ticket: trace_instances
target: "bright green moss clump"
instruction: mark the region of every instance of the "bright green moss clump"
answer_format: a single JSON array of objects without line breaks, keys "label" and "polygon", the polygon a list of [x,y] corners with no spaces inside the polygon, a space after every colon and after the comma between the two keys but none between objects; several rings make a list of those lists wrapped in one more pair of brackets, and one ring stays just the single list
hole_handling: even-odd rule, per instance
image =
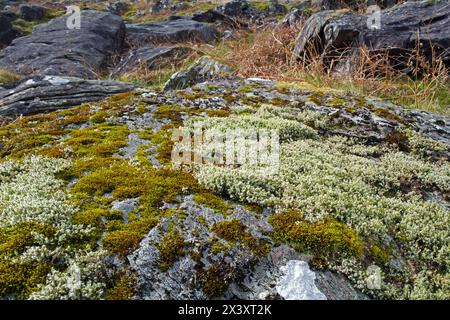
[{"label": "bright green moss clump", "polygon": [[274,228],[274,237],[280,241],[288,243],[299,250],[307,250],[321,256],[329,256],[342,254],[346,254],[356,257],[361,257],[364,250],[364,244],[355,232],[345,225],[327,217],[324,221],[313,223],[309,223],[305,221],[300,213],[296,211],[289,211],[289,212],[273,215],[268,219]]}]

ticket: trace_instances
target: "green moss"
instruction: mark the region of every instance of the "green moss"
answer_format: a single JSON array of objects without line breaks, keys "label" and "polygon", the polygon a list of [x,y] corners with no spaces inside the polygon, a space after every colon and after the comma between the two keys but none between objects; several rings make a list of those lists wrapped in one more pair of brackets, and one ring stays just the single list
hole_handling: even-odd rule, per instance
[{"label": "green moss", "polygon": [[101,110],[90,117],[91,122],[96,123],[100,123],[105,122],[105,121],[108,116],[108,112],[104,110]]},{"label": "green moss", "polygon": [[206,110],[207,115],[210,117],[228,117],[230,114],[231,113],[230,110],[226,109],[218,109],[216,110]]},{"label": "green moss", "polygon": [[269,10],[270,6],[269,2],[267,1],[250,1],[250,6],[255,9],[259,11],[265,11]]},{"label": "green moss", "polygon": [[376,243],[371,246],[371,256],[378,265],[387,265],[391,260],[392,254],[392,250],[390,247],[386,247],[380,243]]},{"label": "green moss", "polygon": [[124,274],[120,276],[114,285],[113,288],[109,289],[106,295],[105,300],[130,300],[136,295],[137,291],[137,281],[135,277],[131,275]]},{"label": "green moss", "polygon": [[222,198],[212,193],[208,192],[201,192],[203,193],[198,193],[194,195],[194,201],[199,204],[204,205],[214,210],[215,212],[220,213],[226,215],[232,213],[234,207],[225,202]]},{"label": "green moss", "polygon": [[64,142],[71,147],[76,156],[85,156],[110,157],[121,148],[127,146],[127,138],[130,132],[127,126],[116,126],[102,123],[97,125],[82,129],[71,131],[71,137]]},{"label": "green moss", "polygon": [[404,119],[399,116],[393,112],[388,110],[385,108],[376,108],[373,110],[376,115],[383,118],[387,120],[393,121],[401,123],[404,123]]},{"label": "green moss", "polygon": [[147,108],[147,104],[144,102],[139,102],[137,106],[136,107],[136,112],[140,113],[138,114],[143,114],[145,113]]},{"label": "green moss", "polygon": [[27,154],[46,154],[46,153],[62,155],[60,146],[55,146],[68,131],[65,127],[70,124],[78,124],[87,120],[89,116],[87,106],[83,105],[71,111],[49,113],[25,117],[5,126],[0,127],[0,140],[1,144],[0,151],[0,157],[4,157],[9,156],[15,158],[20,158]]},{"label": "green moss", "polygon": [[323,92],[319,91],[316,91],[308,96],[309,100],[319,106],[322,105],[323,105],[324,96],[325,96]]},{"label": "green moss", "polygon": [[213,298],[220,297],[224,294],[227,289],[229,285],[226,279],[224,278],[223,273],[218,266],[214,265],[207,270],[203,270],[199,271],[198,276],[199,280],[202,285],[203,291],[208,298]]},{"label": "green moss", "polygon": [[94,225],[99,226],[102,218],[109,220],[118,220],[122,219],[123,214],[121,211],[102,209],[104,208],[94,208],[84,211],[80,211],[75,214],[73,219],[74,223],[81,224],[86,226],[90,225]]},{"label": "green moss", "polygon": [[28,247],[36,244],[36,240],[33,234],[38,234],[42,235],[46,237],[53,237],[55,233],[55,228],[52,226],[47,224],[27,223],[23,223],[15,226],[16,227],[10,228],[0,229],[0,259],[7,257],[11,257],[23,251]]},{"label": "green moss", "polygon": [[276,97],[271,100],[270,99],[270,104],[277,106],[284,106],[289,105],[290,101],[280,98]]},{"label": "green moss", "polygon": [[228,221],[223,221],[223,222],[214,224],[211,229],[221,238],[229,242],[234,243],[239,243],[247,247],[254,253],[259,256],[265,256],[268,252],[270,248],[269,244],[261,240],[254,238],[250,233],[246,231],[246,227],[237,219],[235,219]]},{"label": "green moss", "polygon": [[289,211],[284,213],[271,216],[268,220],[274,228],[274,238],[278,240],[289,244],[299,250],[307,250],[320,256],[330,257],[343,253],[358,258],[362,257],[364,249],[364,243],[360,239],[356,233],[345,225],[327,217],[324,221],[315,223],[309,223],[303,220],[302,215],[296,211]]},{"label": "green moss", "polygon": [[234,103],[237,99],[236,97],[231,94],[226,93],[222,95],[222,97],[226,102],[226,103],[230,104]]},{"label": "green moss", "polygon": [[223,243],[217,238],[213,238],[211,241],[212,245],[210,250],[212,254],[217,254],[222,253],[226,254],[232,247],[233,246],[229,243]]},{"label": "green moss", "polygon": [[103,247],[110,252],[114,254],[117,254],[124,257],[137,248],[140,241],[141,241],[142,237],[139,233],[130,231],[116,230],[118,231],[113,231],[106,235],[102,240]]},{"label": "green moss", "polygon": [[165,235],[157,246],[160,252],[160,262],[159,266],[161,270],[167,270],[177,261],[178,257],[183,256],[185,253],[184,246],[185,248],[185,242],[181,235],[176,231],[172,230]]},{"label": "green moss", "polygon": [[3,297],[9,294],[13,294],[20,299],[26,299],[32,292],[37,291],[39,285],[45,283],[46,278],[51,268],[49,264],[39,263],[32,263],[28,264],[20,263],[12,263],[8,261],[0,262],[0,296]]},{"label": "green moss", "polygon": [[339,97],[334,97],[331,101],[327,103],[329,105],[333,107],[336,107],[340,108],[344,106],[347,102],[348,101],[344,99]]}]

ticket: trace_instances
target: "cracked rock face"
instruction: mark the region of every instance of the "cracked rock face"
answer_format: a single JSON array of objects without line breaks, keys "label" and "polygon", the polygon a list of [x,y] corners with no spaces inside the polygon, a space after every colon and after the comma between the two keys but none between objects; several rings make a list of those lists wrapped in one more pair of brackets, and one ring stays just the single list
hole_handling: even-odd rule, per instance
[{"label": "cracked rock face", "polygon": [[36,76],[8,86],[5,88],[0,87],[0,116],[7,116],[28,115],[47,112],[67,108],[87,102],[100,100],[110,95],[130,91],[134,88],[133,84],[112,81],[94,80],[85,80],[78,78],[54,76]]},{"label": "cracked rock face", "polygon": [[127,40],[128,42],[142,45],[146,43],[151,44],[166,42],[175,43],[179,42],[192,41],[210,42],[216,39],[219,36],[217,30],[206,23],[195,21],[189,18],[182,17],[178,18],[176,17],[170,20],[160,22],[142,23],[132,23],[126,25],[127,31]]},{"label": "cracked rock face", "polygon": [[144,67],[150,70],[166,67],[176,61],[187,58],[190,55],[194,53],[194,50],[186,47],[166,47],[145,47],[131,50],[116,67],[112,73],[112,77],[115,78],[123,74],[137,69],[137,68]]},{"label": "cracked rock face", "polygon": [[429,1],[407,2],[382,11],[380,29],[371,29],[367,27],[368,16],[355,13],[330,10],[318,12],[309,18],[304,29],[300,33],[297,39],[294,54],[300,57],[308,56],[315,47],[327,67],[333,64],[336,71],[352,72],[350,67],[356,61],[357,57],[356,49],[361,46],[366,46],[370,53],[388,52],[391,56],[390,61],[394,67],[407,73],[412,73],[410,60],[414,60],[414,51],[418,45],[429,62],[438,57],[442,59],[446,67],[450,66],[450,58],[448,50],[450,43],[450,7],[447,0]]},{"label": "cracked rock face", "polygon": [[8,69],[12,68],[15,72],[25,75],[37,74],[42,75],[50,75],[71,76],[92,79],[97,77],[96,73],[105,67],[109,57],[122,48],[125,35],[125,25],[119,16],[106,12],[87,10],[81,12],[82,29],[69,29],[66,24],[67,20],[66,16],[59,17],[36,27],[31,35],[18,38],[11,45],[0,52],[0,67]]},{"label": "cracked rock face", "polygon": [[198,83],[223,77],[229,77],[234,75],[236,73],[230,67],[215,60],[207,57],[202,57],[189,67],[185,70],[180,71],[172,75],[170,79],[166,83],[163,90],[183,89]]}]

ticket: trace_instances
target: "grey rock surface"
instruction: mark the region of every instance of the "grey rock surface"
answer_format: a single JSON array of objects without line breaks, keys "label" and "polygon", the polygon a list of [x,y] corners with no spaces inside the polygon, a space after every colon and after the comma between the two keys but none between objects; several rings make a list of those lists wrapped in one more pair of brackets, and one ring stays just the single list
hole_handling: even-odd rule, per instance
[{"label": "grey rock surface", "polygon": [[443,60],[446,66],[450,66],[450,53],[448,49],[450,45],[450,5],[447,0],[429,1],[409,2],[395,6],[381,12],[381,18],[380,29],[368,28],[368,16],[351,12],[331,11],[322,11],[310,17],[306,23],[306,27],[301,31],[297,39],[294,54],[301,58],[312,58],[312,52],[318,52],[324,61],[326,66],[337,65],[347,60],[355,61],[354,50],[348,49],[355,49],[361,46],[366,46],[370,53],[389,53],[392,66],[407,73],[412,73],[411,65],[414,65],[414,52],[419,45],[422,54],[431,62],[433,58],[433,54]]},{"label": "grey rock surface", "polygon": [[36,27],[31,35],[16,39],[10,46],[0,51],[0,68],[12,69],[20,74],[28,75],[32,74],[41,75],[55,75],[72,76],[84,78],[96,78],[98,72],[106,67],[109,57],[122,48],[125,32],[125,25],[119,16],[106,12],[88,10],[81,13],[81,29],[69,29],[66,24],[67,16],[59,17]]},{"label": "grey rock surface", "polygon": [[27,115],[58,110],[81,104],[87,102],[100,100],[110,95],[133,90],[133,84],[110,81],[94,80],[86,80],[70,77],[48,76],[38,76],[26,79],[5,88],[0,87],[0,116],[7,116]]},{"label": "grey rock surface", "polygon": [[115,78],[127,72],[143,67],[150,70],[155,69],[162,68],[172,64],[176,61],[182,60],[194,53],[194,50],[187,47],[170,47],[164,46],[162,47],[144,47],[130,50],[128,53],[115,68],[111,76]]},{"label": "grey rock surface", "polygon": [[180,71],[172,75],[165,85],[163,90],[168,90],[181,89],[185,88],[194,84],[223,77],[232,77],[235,73],[232,68],[213,59],[206,57],[202,57],[195,62],[189,67],[185,70]]},{"label": "grey rock surface", "polygon": [[130,43],[140,45],[145,44],[176,43],[190,41],[211,42],[217,39],[219,35],[217,30],[213,27],[206,23],[195,21],[189,18],[181,17],[175,19],[158,22],[142,23],[133,23],[127,24],[127,41]]},{"label": "grey rock surface", "polygon": [[22,19],[26,21],[28,21],[39,20],[43,18],[45,14],[45,8],[39,5],[33,4],[21,4],[18,9],[18,16]]}]

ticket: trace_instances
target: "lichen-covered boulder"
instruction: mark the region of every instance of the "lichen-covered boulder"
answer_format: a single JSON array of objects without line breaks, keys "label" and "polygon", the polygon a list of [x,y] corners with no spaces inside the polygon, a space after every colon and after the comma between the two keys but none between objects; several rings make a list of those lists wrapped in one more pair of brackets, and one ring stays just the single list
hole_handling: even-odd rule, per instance
[{"label": "lichen-covered boulder", "polygon": [[222,63],[208,57],[202,57],[185,70],[182,70],[172,75],[170,79],[165,83],[164,90],[184,89],[185,88],[192,85],[209,80],[226,77],[231,77],[235,75],[235,73],[232,68]]},{"label": "lichen-covered boulder", "polygon": [[437,58],[442,59],[446,66],[450,66],[450,56],[448,48],[450,47],[450,7],[447,1],[423,1],[419,2],[409,2],[395,6],[381,12],[380,26],[373,29],[369,23],[369,16],[346,11],[334,11],[330,10],[317,13],[309,18],[304,29],[300,32],[295,45],[294,54],[302,58],[309,58],[319,54],[327,67],[348,61],[356,63],[355,50],[360,47],[366,47],[370,53],[381,53],[388,54],[393,67],[402,70],[407,73],[411,71],[417,48],[430,62]]},{"label": "lichen-covered boulder", "polygon": [[66,108],[87,102],[100,100],[110,95],[133,90],[133,84],[112,81],[92,80],[86,80],[70,77],[48,76],[36,76],[19,82],[4,88],[0,87],[0,116],[10,116],[27,115],[52,111]]},{"label": "lichen-covered boulder", "polygon": [[96,78],[98,73],[106,67],[109,57],[122,48],[125,32],[125,25],[119,16],[106,12],[87,10],[81,12],[81,29],[69,29],[66,24],[67,16],[57,18],[36,27],[31,35],[16,39],[11,45],[0,52],[0,68],[11,69],[20,74],[29,75],[53,75],[72,76],[84,78]]}]

